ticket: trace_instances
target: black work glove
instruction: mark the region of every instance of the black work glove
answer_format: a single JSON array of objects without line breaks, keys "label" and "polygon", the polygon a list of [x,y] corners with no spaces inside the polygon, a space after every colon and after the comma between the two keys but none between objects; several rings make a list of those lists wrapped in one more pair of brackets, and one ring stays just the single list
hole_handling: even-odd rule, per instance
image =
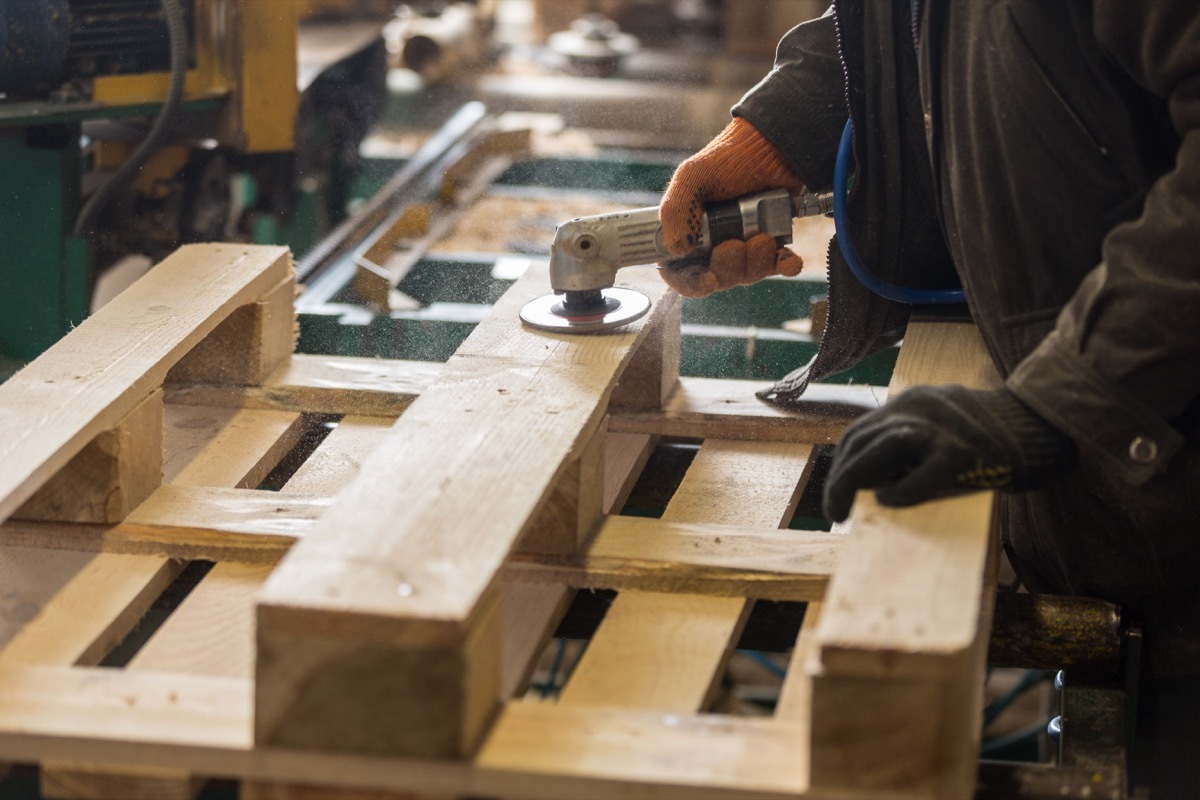
[{"label": "black work glove", "polygon": [[1054,475],[1075,462],[1078,456],[1073,440],[1030,409],[1007,389],[982,391],[953,386],[914,387],[881,408],[866,415],[849,426],[841,438],[824,489],[823,510],[829,519],[840,522],[848,516],[857,490],[873,488],[881,505],[910,506],[930,499],[982,489],[1026,490],[1043,485]]}]

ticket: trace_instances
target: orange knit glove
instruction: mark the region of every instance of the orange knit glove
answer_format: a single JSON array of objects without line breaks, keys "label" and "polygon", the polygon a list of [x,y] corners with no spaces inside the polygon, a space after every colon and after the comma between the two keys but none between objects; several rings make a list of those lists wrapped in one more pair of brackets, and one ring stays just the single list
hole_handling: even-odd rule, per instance
[{"label": "orange knit glove", "polygon": [[[792,172],[777,149],[743,118],[734,118],[725,129],[700,151],[679,165],[666,190],[660,208],[664,245],[674,254],[681,257],[691,252],[699,241],[704,204],[732,198],[781,187],[796,193],[804,188],[803,181]],[[730,240],[714,247],[707,264],[660,270],[663,280],[683,296],[700,297],[737,285],[753,283],[775,274],[795,276],[803,267],[800,257],[785,247],[779,247],[769,234],[759,234],[746,241]]]}]

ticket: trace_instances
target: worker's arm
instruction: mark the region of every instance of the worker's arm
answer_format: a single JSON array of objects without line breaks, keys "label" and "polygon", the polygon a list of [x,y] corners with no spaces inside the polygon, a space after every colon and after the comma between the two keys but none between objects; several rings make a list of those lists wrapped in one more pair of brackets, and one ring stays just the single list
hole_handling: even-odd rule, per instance
[{"label": "worker's arm", "polygon": [[[810,186],[829,186],[838,132],[846,117],[842,76],[832,15],[827,15],[791,30],[779,44],[775,68],[735,106],[731,123],[703,149],[680,165],[668,186],[661,205],[664,245],[679,257],[693,250],[700,233],[700,220],[704,204],[777,188],[799,191],[805,186],[807,170],[811,170]],[[803,263],[792,251],[778,246],[768,234],[760,234],[744,242],[733,240],[717,245],[706,263],[662,271],[663,278],[682,295],[697,297],[778,274],[790,276],[798,273]]]},{"label": "worker's arm", "polygon": [[1121,67],[1137,82],[1167,101],[1172,123],[1180,138],[1174,166],[1150,187],[1141,216],[1114,228],[1103,241],[1102,262],[1084,280],[1047,338],[1011,375],[1007,385],[1029,406],[1075,439],[1087,453],[1104,462],[1131,483],[1143,483],[1164,468],[1182,443],[1181,417],[1196,404],[1200,391],[1200,7],[1191,0],[1133,4],[1122,0],[1096,0],[1093,21],[1098,38]]}]

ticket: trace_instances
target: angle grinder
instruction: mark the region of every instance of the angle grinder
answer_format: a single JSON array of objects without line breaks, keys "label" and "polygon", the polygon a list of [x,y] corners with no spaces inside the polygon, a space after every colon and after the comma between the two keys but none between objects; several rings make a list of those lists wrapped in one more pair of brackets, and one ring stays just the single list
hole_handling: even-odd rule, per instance
[{"label": "angle grinder", "polygon": [[694,251],[679,259],[664,247],[658,206],[571,219],[558,226],[551,249],[549,269],[552,294],[535,299],[521,308],[520,317],[531,328],[560,333],[593,333],[612,329],[640,319],[650,308],[648,297],[632,289],[614,288],[616,272],[623,267],[659,263],[667,270],[704,262],[715,245],[734,238],[744,240],[761,233],[770,233],[781,246],[792,242],[792,218],[832,213],[832,196],[828,194],[802,193],[793,195],[783,188],[707,205],[702,217],[701,240]]}]

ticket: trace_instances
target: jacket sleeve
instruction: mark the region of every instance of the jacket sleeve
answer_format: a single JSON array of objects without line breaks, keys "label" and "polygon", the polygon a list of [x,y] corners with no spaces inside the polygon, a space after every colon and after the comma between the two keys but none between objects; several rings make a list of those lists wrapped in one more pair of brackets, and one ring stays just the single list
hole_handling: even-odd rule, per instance
[{"label": "jacket sleeve", "polygon": [[1102,262],[1086,277],[1058,319],[1056,328],[1010,376],[1008,386],[1043,416],[1071,435],[1086,452],[1106,462],[1130,483],[1142,483],[1164,468],[1183,443],[1182,418],[1191,416],[1200,393],[1200,6],[1192,0],[1146,3],[1117,0],[1096,0],[1093,5],[1094,34],[1119,67],[1148,91],[1165,100],[1179,141],[1174,166],[1150,185],[1140,217],[1114,227],[1103,241]]},{"label": "jacket sleeve", "polygon": [[822,16],[797,26],[780,39],[773,70],[734,106],[732,113],[749,121],[783,154],[792,168],[812,190],[826,191],[831,185],[838,138],[846,118],[845,79],[838,50],[835,20],[831,11]]}]

